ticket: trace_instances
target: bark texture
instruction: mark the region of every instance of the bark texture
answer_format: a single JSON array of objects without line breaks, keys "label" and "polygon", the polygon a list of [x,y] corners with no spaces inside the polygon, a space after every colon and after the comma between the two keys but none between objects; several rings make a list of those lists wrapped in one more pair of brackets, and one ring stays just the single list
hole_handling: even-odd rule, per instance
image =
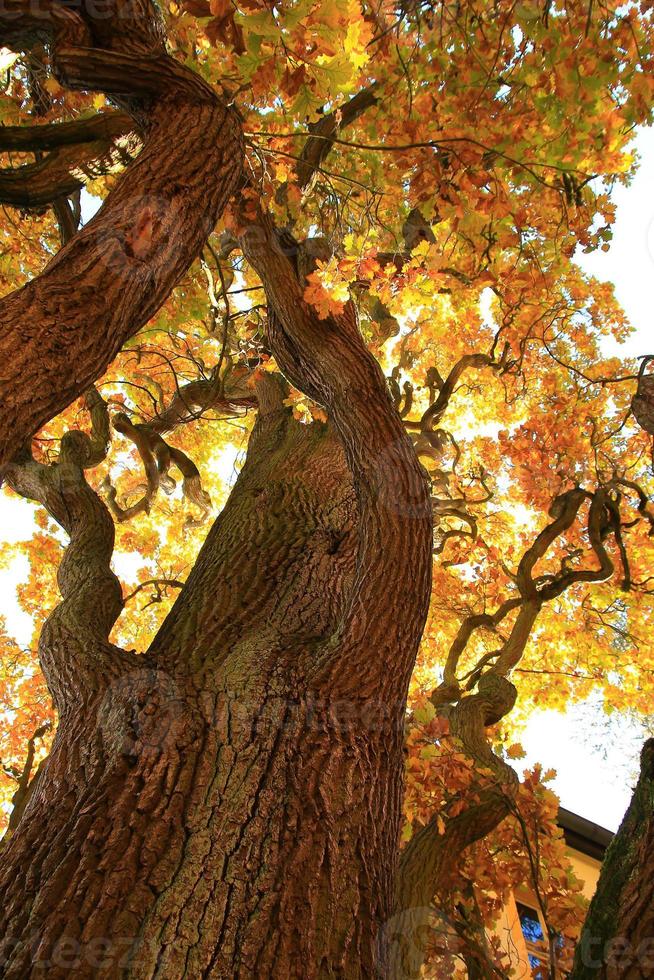
[{"label": "bark texture", "polygon": [[607,849],[596,893],[592,900],[577,948],[570,980],[644,980],[654,975],[654,741],[650,739],[642,750],[640,776],[630,804],[618,832]]},{"label": "bark texture", "polygon": [[[34,151],[41,157],[34,162],[0,171],[0,202],[24,209],[39,208],[50,204],[81,189],[86,179],[108,173],[131,162],[131,157],[139,150],[139,141],[133,134],[136,125],[129,115],[121,113],[104,113],[90,119],[77,122],[34,126],[3,127],[0,136],[0,151],[16,149],[23,151]],[[50,152],[43,156],[41,150]]]},{"label": "bark texture", "polygon": [[[0,303],[0,464],[8,462],[35,431],[85,390],[103,372],[122,345],[154,315],[202,247],[241,177],[243,154],[241,127],[236,113],[206,83],[166,55],[159,21],[148,1],[112,0],[103,7],[103,17],[93,19],[57,4],[43,9],[27,3],[4,4],[0,17],[4,43],[19,49],[43,38],[51,42],[55,67],[60,81],[68,87],[101,91],[124,104],[143,140],[143,148],[96,216],[57,255],[38,277]],[[73,138],[68,124],[52,156],[31,175],[37,198],[69,151],[64,144]],[[104,153],[104,142],[86,147],[92,157]],[[50,126],[45,141],[58,142]]]},{"label": "bark texture", "polygon": [[61,718],[53,751],[3,857],[0,887],[4,976],[255,977],[373,977],[387,975],[386,924],[393,914],[402,792],[404,714],[409,679],[428,606],[431,564],[431,513],[426,482],[381,373],[360,337],[353,308],[336,321],[320,322],[306,305],[292,265],[276,244],[275,232],[264,217],[245,245],[269,289],[272,349],[291,377],[326,405],[332,424],[301,426],[283,405],[284,390],[274,378],[259,386],[259,415],[244,468],[226,507],[213,527],[183,590],[148,653],[139,657],[112,647],[108,634],[120,608],[120,596],[109,566],[114,529],[106,508],[84,481],[83,469],[101,453],[108,429],[91,394],[96,423],[91,447],[78,432],[65,437],[60,462],[46,469],[25,458],[9,467],[11,483],[23,494],[41,500],[72,537],[59,582],[65,600],[45,624],[40,659]]}]

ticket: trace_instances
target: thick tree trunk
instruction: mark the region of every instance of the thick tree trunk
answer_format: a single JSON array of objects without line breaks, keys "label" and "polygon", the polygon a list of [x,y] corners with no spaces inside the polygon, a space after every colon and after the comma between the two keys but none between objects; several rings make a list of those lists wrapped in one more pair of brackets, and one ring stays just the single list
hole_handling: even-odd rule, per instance
[{"label": "thick tree trunk", "polygon": [[654,740],[650,739],[644,746],[641,756],[641,773],[629,807],[618,831],[606,853],[596,893],[593,899],[577,946],[571,980],[645,980],[654,974]]},{"label": "thick tree trunk", "polygon": [[[406,685],[360,685],[356,672],[335,685],[324,660],[345,620],[360,553],[359,508],[344,453],[329,427],[295,423],[274,379],[266,379],[260,392],[260,417],[251,438],[248,459],[228,504],[211,531],[186,586],[148,654],[140,657],[116,650],[105,639],[121,607],[108,565],[114,533],[107,511],[84,482],[77,461],[64,455],[54,468],[27,464],[9,476],[18,490],[42,500],[72,536],[59,578],[64,600],[45,626],[39,655],[61,718],[55,745],[16,834],[6,843],[0,880],[3,977],[304,977],[375,977],[384,974],[383,923],[391,916],[401,803]],[[386,629],[393,632],[394,606],[387,602]]]},{"label": "thick tree trunk", "polygon": [[[47,977],[373,977],[386,975],[385,925],[393,910],[402,793],[404,717],[408,684],[429,603],[433,541],[428,486],[378,366],[360,338],[354,309],[324,322],[317,319],[266,215],[244,235],[244,254],[261,276],[269,305],[271,349],[286,375],[327,409],[330,427],[295,423],[274,380],[263,382],[247,462],[226,507],[211,531],[183,590],[147,655],[120,652],[107,639],[122,604],[110,566],[114,527],[105,507],[86,485],[83,470],[98,453],[79,432],[64,437],[59,462],[48,468],[21,457],[8,467],[8,478],[19,492],[41,501],[71,536],[58,579],[64,600],[43,628],[39,657],[60,718],[53,751],[4,854],[0,878],[0,950],[5,978]],[[41,422],[87,386],[142,318],[153,313],[204,238],[241,171],[241,138],[232,113],[208,90],[163,55],[155,33],[143,29],[149,0],[134,0],[135,31],[111,16],[89,27],[74,12],[53,7],[57,63],[65,82],[128,95],[127,105],[147,128],[146,146],[101,214],[68,245],[40,278],[7,301],[7,341],[12,360],[12,387],[4,392],[5,460]],[[37,325],[47,380],[33,353],[32,323]],[[204,146],[178,140],[188,130]],[[30,8],[20,3],[21,16],[29,28]]]}]

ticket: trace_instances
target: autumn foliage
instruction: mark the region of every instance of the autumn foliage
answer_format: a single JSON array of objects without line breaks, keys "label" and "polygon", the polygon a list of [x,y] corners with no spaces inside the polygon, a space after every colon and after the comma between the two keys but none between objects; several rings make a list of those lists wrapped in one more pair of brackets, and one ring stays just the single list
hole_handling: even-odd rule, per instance
[{"label": "autumn foliage", "polygon": [[[173,0],[162,5],[170,53],[233,101],[241,116],[247,151],[242,185],[196,260],[153,319],[124,345],[95,387],[113,421],[108,454],[86,473],[89,483],[109,505],[117,525],[113,562],[126,602],[110,640],[124,649],[145,652],[167,615],[244,461],[262,376],[279,372],[269,341],[267,295],[241,247],[244,231],[264,207],[296,269],[307,305],[324,324],[357,306],[361,335],[388,377],[388,389],[430,482],[435,529],[432,602],[408,697],[403,845],[436,816],[439,835],[499,781],[451,731],[448,715],[489,669],[511,679],[519,695],[512,711],[484,725],[494,756],[520,770],[521,784],[507,787],[506,814],[488,834],[468,844],[433,896],[449,926],[427,954],[445,977],[468,962],[481,926],[493,926],[509,888],[531,880],[551,932],[568,937],[559,952],[564,966],[586,910],[556,827],[557,802],[540,767],[521,773],[520,731],[537,706],[560,709],[595,695],[607,711],[651,712],[654,649],[650,642],[654,524],[651,437],[630,413],[640,364],[619,354],[631,328],[609,285],[588,277],[575,259],[579,252],[611,248],[612,187],[628,182],[638,163],[631,148],[634,127],[650,123],[654,80],[652,3],[524,2],[363,3],[356,0],[269,2],[262,0]],[[34,734],[32,774],[49,750],[56,721],[35,654],[41,627],[59,600],[56,575],[67,537],[52,517],[36,505],[32,537],[4,548],[2,574],[20,576],[16,600],[34,626],[19,642],[5,623],[0,636],[0,814],[6,826]],[[0,142],[5,169],[0,174],[0,288],[5,295],[35,275],[61,246],[63,206],[85,222],[139,153],[139,136],[127,128],[75,175],[79,183],[55,208],[10,200],[11,171],[21,167],[26,188],[61,150],[40,152]],[[21,54],[3,48],[2,127],[78,120],[118,111],[106,95],[63,87],[43,47]],[[54,463],[65,431],[91,428],[88,399],[81,397],[34,435],[34,459]],[[285,402],[302,424],[327,424],[325,407],[291,384]],[[157,219],[156,207],[135,215],[134,254],[147,256]],[[502,971],[502,951],[490,945],[483,953]]]}]

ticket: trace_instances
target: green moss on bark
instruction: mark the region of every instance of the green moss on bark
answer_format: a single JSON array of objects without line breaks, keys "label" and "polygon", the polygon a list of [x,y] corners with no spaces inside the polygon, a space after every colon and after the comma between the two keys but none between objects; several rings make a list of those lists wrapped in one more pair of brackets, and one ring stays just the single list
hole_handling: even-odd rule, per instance
[{"label": "green moss on bark", "polygon": [[[628,892],[642,893],[642,887],[650,877],[650,869],[646,864],[649,848],[644,845],[651,833],[654,810],[654,738],[646,742],[641,754],[641,773],[630,804],[620,827],[606,852],[596,893],[591,903],[577,948],[574,965],[569,980],[597,980],[601,977],[620,977],[624,971],[617,962],[611,962],[611,950],[619,947],[623,950],[633,947],[635,937],[630,934],[624,915]],[[626,970],[628,957],[622,954],[622,960]]]}]

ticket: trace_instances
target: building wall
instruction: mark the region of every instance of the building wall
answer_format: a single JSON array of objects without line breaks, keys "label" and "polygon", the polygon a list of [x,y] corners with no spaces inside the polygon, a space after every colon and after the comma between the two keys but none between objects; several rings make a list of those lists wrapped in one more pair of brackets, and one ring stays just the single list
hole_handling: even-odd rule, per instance
[{"label": "building wall", "polygon": [[599,861],[571,848],[567,848],[566,850],[576,875],[584,884],[583,893],[586,898],[590,900],[594,895],[599,877],[601,865]]},{"label": "building wall", "polygon": [[[504,909],[495,930],[510,962],[511,967],[515,972],[515,980],[530,980],[534,975],[529,960],[530,948],[533,953],[535,948],[528,946],[524,936],[517,902],[534,911],[540,921],[545,934],[544,923],[538,909],[538,904],[534,895],[528,888],[517,890],[516,895],[511,895]],[[583,895],[590,900],[595,892],[601,866],[599,861],[569,846],[566,850],[575,874],[583,884]]]}]

